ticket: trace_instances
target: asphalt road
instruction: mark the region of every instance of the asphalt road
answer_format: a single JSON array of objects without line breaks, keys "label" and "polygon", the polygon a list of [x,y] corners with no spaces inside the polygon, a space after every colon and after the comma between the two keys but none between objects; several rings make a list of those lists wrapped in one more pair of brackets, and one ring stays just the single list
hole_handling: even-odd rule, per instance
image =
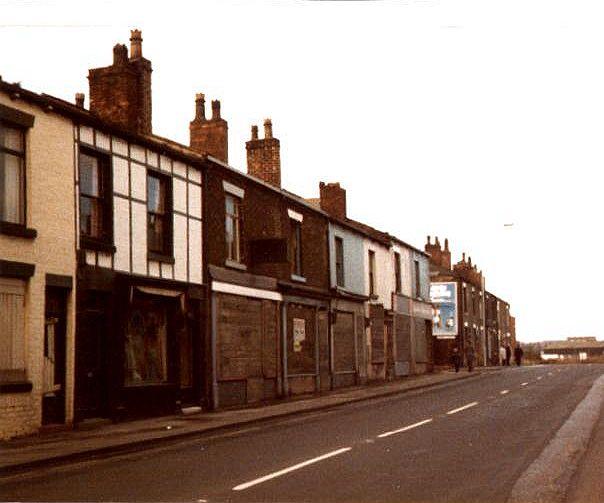
[{"label": "asphalt road", "polygon": [[604,372],[604,365],[576,365],[511,368],[437,388],[343,406],[326,411],[244,428],[139,453],[45,470],[0,481],[0,500],[7,501],[190,501],[199,503],[225,501],[352,501],[453,502],[505,502],[515,481],[537,456],[585,395],[596,378]]}]

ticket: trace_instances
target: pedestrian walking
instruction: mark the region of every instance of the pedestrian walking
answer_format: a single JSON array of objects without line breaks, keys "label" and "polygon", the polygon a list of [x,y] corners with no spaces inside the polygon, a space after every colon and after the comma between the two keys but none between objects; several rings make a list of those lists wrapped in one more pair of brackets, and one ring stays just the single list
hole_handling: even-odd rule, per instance
[{"label": "pedestrian walking", "polygon": [[506,344],[505,349],[505,364],[506,366],[510,366],[511,352],[511,347],[508,345],[510,344]]},{"label": "pedestrian walking", "polygon": [[459,350],[457,346],[455,346],[452,351],[450,358],[450,361],[455,370],[456,373],[459,372],[461,364],[461,356],[459,352]]},{"label": "pedestrian walking", "polygon": [[468,367],[468,371],[471,372],[473,371],[475,360],[475,351],[473,346],[469,346],[466,352],[466,358]]},{"label": "pedestrian walking", "polygon": [[515,349],[514,351],[514,355],[515,361],[517,366],[521,366],[521,362],[523,355],[523,350],[519,344],[517,344]]},{"label": "pedestrian walking", "polygon": [[499,365],[502,366],[505,364],[506,358],[506,351],[505,347],[501,346],[500,345],[499,352]]}]

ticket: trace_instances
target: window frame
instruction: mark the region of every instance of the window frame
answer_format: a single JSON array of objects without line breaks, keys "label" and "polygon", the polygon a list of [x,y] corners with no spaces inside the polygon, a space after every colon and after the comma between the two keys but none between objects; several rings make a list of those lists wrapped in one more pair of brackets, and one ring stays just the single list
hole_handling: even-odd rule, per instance
[{"label": "window frame", "polygon": [[291,270],[291,274],[299,278],[303,277],[302,262],[302,222],[296,219],[290,218],[290,232],[291,252],[290,256]]},{"label": "window frame", "polygon": [[376,293],[375,274],[376,276],[375,250],[368,250],[368,269],[369,291],[369,297],[377,297]]},{"label": "window frame", "polygon": [[336,286],[341,287],[345,287],[345,267],[344,246],[344,242],[343,238],[339,236],[335,236],[334,244],[335,248],[335,262],[336,282]]},{"label": "window frame", "polygon": [[[147,169],[146,178],[146,186],[147,196],[146,213],[147,235],[147,253],[148,259],[172,263],[174,262],[173,255],[173,196],[172,179],[170,176],[151,169]],[[151,178],[158,180],[160,189],[160,197],[163,189],[163,203],[164,209],[163,213],[154,212],[150,210],[149,205],[150,200],[149,195],[149,179]],[[150,216],[159,216],[163,224],[162,228],[163,234],[162,245],[162,249],[150,249]]]},{"label": "window frame", "polygon": [[[2,157],[1,163],[4,164],[3,158],[5,154],[14,156],[20,160],[19,175],[19,222],[12,222],[5,219],[0,214],[0,222],[1,226],[0,231],[7,230],[9,231],[13,229],[21,228],[25,229],[27,221],[27,204],[26,175],[27,161],[26,157],[27,151],[27,134],[28,128],[0,118],[0,138],[2,138],[4,129],[10,129],[18,131],[21,136],[21,151],[15,150],[4,146],[0,140],[0,157]],[[3,189],[2,194],[5,194]]]},{"label": "window frame", "polygon": [[[114,245],[113,202],[112,159],[110,155],[104,152],[80,144],[78,150],[78,229],[80,244],[80,248],[109,252],[113,254],[116,250]],[[82,233],[82,197],[87,198],[94,198],[99,201],[102,206],[103,230],[100,237],[90,235]],[[97,159],[99,170],[99,177],[102,188],[102,193],[100,197],[97,197],[82,193],[82,185],[81,156],[83,155]]]},{"label": "window frame", "polygon": [[[21,332],[12,334],[9,343],[14,350],[16,338],[21,338],[22,341],[20,345],[21,354],[17,355],[13,354],[11,360],[9,367],[0,367],[0,384],[4,385],[12,383],[23,383],[27,381],[27,358],[25,346],[26,328],[26,315],[25,302],[28,284],[27,279],[22,277],[16,278],[0,276],[0,295],[13,296],[20,298],[21,303],[19,321],[20,327],[16,330]],[[15,364],[18,359],[19,365]],[[9,319],[6,316],[5,322]]]},{"label": "window frame", "polygon": [[394,252],[394,258],[395,280],[395,292],[398,294],[402,293],[402,281],[401,258],[401,254],[398,252]]},{"label": "window frame", "polygon": [[[225,245],[226,261],[237,264],[242,264],[241,229],[242,231],[242,208],[243,198],[236,195],[230,192],[225,192]],[[232,250],[227,237],[227,229],[229,219],[233,220],[233,241]],[[235,211],[232,214],[228,212],[228,201],[230,198],[233,202],[233,207]],[[234,255],[230,255],[233,250]]]},{"label": "window frame", "polygon": [[421,298],[421,284],[420,277],[421,273],[420,264],[419,260],[414,260],[414,297],[417,298]]}]

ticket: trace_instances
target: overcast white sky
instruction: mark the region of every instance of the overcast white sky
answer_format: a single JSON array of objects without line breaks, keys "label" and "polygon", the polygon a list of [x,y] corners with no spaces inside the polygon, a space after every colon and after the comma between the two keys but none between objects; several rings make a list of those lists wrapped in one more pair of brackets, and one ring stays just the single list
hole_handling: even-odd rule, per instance
[{"label": "overcast white sky", "polygon": [[599,0],[461,0],[355,1],[233,0],[181,2],[0,0],[0,74],[6,81],[21,81],[24,87],[71,100],[77,91],[88,92],[87,69],[111,64],[113,44],[127,43],[131,27],[143,30],[143,53],[153,64],[153,124],[155,133],[188,144],[188,123],[193,117],[195,92],[205,92],[207,100],[221,99],[223,116],[229,121],[229,164],[245,170],[245,147],[250,125],[271,116],[282,150],[283,187],[306,197],[317,197],[319,181],[338,181],[347,189],[349,216],[390,232],[422,249],[427,234],[449,238],[455,262],[465,250],[485,273],[488,289],[511,303],[519,340],[530,341],[584,335],[603,337],[600,299],[603,275],[598,259],[604,254],[601,168],[604,163],[604,4]]}]

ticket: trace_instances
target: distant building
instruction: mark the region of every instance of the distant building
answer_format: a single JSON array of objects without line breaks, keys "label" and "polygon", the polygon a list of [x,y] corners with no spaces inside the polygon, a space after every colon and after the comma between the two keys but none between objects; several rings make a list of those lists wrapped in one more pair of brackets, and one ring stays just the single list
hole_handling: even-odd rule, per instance
[{"label": "distant building", "polygon": [[585,361],[594,358],[604,358],[604,341],[599,341],[594,337],[570,337],[565,341],[551,341],[545,342],[545,345],[541,352],[541,359],[546,360]]}]

